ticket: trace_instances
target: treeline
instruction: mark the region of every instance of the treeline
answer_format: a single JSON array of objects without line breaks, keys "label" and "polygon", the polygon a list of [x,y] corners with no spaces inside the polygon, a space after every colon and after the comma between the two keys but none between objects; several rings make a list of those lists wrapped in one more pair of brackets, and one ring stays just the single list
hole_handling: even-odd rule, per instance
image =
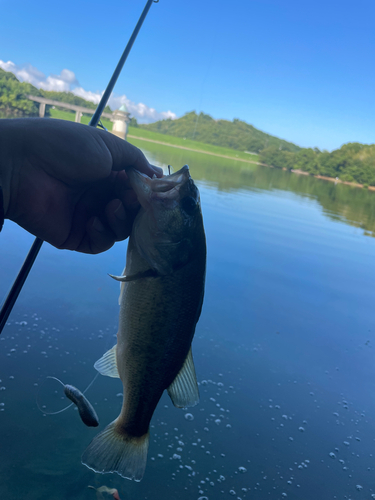
[{"label": "treeline", "polygon": [[238,119],[232,121],[224,120],[215,120],[209,115],[202,113],[198,114],[194,111],[185,114],[183,117],[174,120],[168,119],[145,125],[139,125],[139,127],[161,133],[184,138],[237,150],[258,153],[265,148],[270,147],[280,148],[286,151],[295,152],[301,149],[296,145],[263,132],[259,130],[247,123]]},{"label": "treeline", "polygon": [[[35,117],[39,116],[39,104],[27,98],[28,95],[33,95],[88,108],[91,109],[96,109],[96,104],[77,96],[70,92],[61,92],[49,91],[38,89],[29,83],[25,82],[20,82],[13,73],[4,71],[0,67],[0,118],[31,117]],[[49,117],[49,111],[51,107],[47,105],[45,115]],[[104,111],[110,113],[113,111],[107,105]],[[65,108],[61,108],[68,112]]]},{"label": "treeline", "polygon": [[272,146],[264,149],[260,152],[260,161],[268,165],[279,168],[300,170],[313,175],[319,175],[338,179],[345,182],[354,182],[362,184],[366,187],[371,186],[375,186],[375,145],[368,145],[357,143],[349,143],[344,145],[340,148],[331,152],[308,148],[301,149],[296,153],[281,150]]},{"label": "treeline", "polygon": [[27,99],[26,95],[31,94],[42,97],[42,93],[34,86],[28,83],[21,83],[12,73],[4,71],[0,67],[0,118],[8,118],[30,116],[28,117],[38,116],[39,112],[39,104]]}]

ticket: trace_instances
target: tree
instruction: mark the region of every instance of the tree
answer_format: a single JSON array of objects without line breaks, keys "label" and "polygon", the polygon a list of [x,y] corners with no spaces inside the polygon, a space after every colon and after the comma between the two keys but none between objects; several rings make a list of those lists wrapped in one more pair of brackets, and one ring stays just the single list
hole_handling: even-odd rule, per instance
[{"label": "tree", "polygon": [[0,69],[0,117],[4,118],[23,117],[28,117],[38,116],[39,112],[39,105],[27,98],[28,93],[38,96],[42,96],[38,89],[26,82],[22,83],[11,73]]}]

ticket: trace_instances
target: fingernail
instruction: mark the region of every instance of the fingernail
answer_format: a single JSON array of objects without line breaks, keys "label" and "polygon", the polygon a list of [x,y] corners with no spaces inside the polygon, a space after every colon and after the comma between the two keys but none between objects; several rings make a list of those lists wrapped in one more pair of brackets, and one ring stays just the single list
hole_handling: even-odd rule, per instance
[{"label": "fingernail", "polygon": [[93,221],[92,227],[97,231],[99,232],[103,232],[105,231],[105,227],[104,226],[98,217],[95,217]]},{"label": "fingernail", "polygon": [[114,213],[116,217],[120,220],[126,220],[127,217],[125,209],[121,201],[120,201],[117,208],[115,209]]}]

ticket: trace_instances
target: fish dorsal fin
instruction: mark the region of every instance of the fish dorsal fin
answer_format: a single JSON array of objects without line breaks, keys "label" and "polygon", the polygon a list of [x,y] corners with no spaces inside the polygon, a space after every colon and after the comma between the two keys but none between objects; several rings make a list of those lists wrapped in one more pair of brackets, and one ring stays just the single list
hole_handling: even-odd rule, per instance
[{"label": "fish dorsal fin", "polygon": [[94,364],[94,368],[102,375],[111,377],[116,378],[120,378],[119,376],[116,358],[116,352],[117,344],[108,351]]},{"label": "fish dorsal fin", "polygon": [[180,408],[194,406],[199,403],[199,393],[192,353],[192,349],[191,346],[189,352],[181,369],[172,384],[168,387],[167,391],[174,405]]}]

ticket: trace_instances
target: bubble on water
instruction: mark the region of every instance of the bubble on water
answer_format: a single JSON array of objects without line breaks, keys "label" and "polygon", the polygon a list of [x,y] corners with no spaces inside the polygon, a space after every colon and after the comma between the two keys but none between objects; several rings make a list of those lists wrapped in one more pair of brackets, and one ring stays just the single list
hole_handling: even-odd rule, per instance
[{"label": "bubble on water", "polygon": [[2,391],[6,390],[6,387],[2,386],[1,388],[0,386],[0,391]]},{"label": "bubble on water", "polygon": [[349,446],[351,444],[347,441],[345,441],[342,443],[346,446]]},{"label": "bubble on water", "polygon": [[363,486],[362,486],[358,484],[356,486],[356,490],[359,491],[363,490]]},{"label": "bubble on water", "polygon": [[123,397],[123,393],[117,393],[116,396],[119,397]]},{"label": "bubble on water", "polygon": [[215,422],[215,424],[219,425],[221,422],[221,420],[220,419],[216,419]]},{"label": "bubble on water", "polygon": [[283,419],[287,420],[288,418],[288,416],[284,414],[282,416]]},{"label": "bubble on water", "polygon": [[337,458],[336,457],[335,453],[331,452],[330,451],[329,456],[333,459]]},{"label": "bubble on water", "polygon": [[190,471],[192,471],[193,470],[191,466],[187,465],[183,466]]},{"label": "bubble on water", "polygon": [[247,471],[247,469],[245,467],[241,466],[238,468],[238,471],[242,473],[246,473]]},{"label": "bubble on water", "polygon": [[294,441],[294,438],[292,437],[287,438],[291,441]]},{"label": "bubble on water", "polygon": [[360,442],[361,440],[359,437],[355,437],[356,441]]},{"label": "bubble on water", "polygon": [[209,428],[205,427],[204,428],[203,430],[206,432],[209,432]]},{"label": "bubble on water", "polygon": [[156,455],[159,457],[157,458],[163,458],[165,457],[161,454]]},{"label": "bubble on water", "polygon": [[235,494],[237,493],[233,490],[230,490],[229,493],[233,496],[237,495]]},{"label": "bubble on water", "polygon": [[208,497],[204,496],[202,496],[197,499],[199,500],[209,500]]},{"label": "bubble on water", "polygon": [[231,428],[232,427],[231,424],[226,424],[226,428]]},{"label": "bubble on water", "polygon": [[281,495],[283,497],[287,497],[287,495],[284,491]]},{"label": "bubble on water", "polygon": [[19,322],[19,325],[24,326],[28,325],[27,324],[27,322],[26,321],[23,321]]},{"label": "bubble on water", "polygon": [[201,383],[203,385],[208,385],[208,384],[207,380],[202,380]]},{"label": "bubble on water", "polygon": [[185,419],[189,421],[193,421],[194,420],[194,416],[190,413],[186,413],[184,417],[185,417]]},{"label": "bubble on water", "polygon": [[181,459],[181,455],[175,454],[173,454],[172,458],[176,460],[180,460]]}]

